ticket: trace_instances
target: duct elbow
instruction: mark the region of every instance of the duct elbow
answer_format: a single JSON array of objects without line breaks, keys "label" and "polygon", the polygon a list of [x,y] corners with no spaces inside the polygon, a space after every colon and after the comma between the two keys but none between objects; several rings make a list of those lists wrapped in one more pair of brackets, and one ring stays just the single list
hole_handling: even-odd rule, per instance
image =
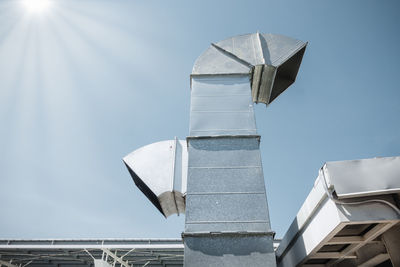
[{"label": "duct elbow", "polygon": [[305,42],[280,35],[256,33],[236,36],[211,45],[195,62],[192,72],[192,77],[201,76],[232,75],[248,75],[251,83],[252,102],[269,104],[295,81],[307,44]]},{"label": "duct elbow", "polygon": [[147,145],[132,152],[123,158],[123,160],[132,178],[136,185],[161,213],[166,217],[175,214],[180,214],[185,212],[185,201],[187,174],[187,163],[188,159],[186,142],[185,140],[173,140],[163,141]]}]

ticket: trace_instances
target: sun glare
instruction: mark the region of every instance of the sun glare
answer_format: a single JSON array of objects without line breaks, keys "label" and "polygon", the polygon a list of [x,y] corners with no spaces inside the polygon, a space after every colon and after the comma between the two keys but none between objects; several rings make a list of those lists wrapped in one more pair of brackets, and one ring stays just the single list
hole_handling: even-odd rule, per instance
[{"label": "sun glare", "polygon": [[25,8],[27,12],[32,13],[42,13],[49,9],[51,2],[50,0],[23,0],[22,3]]}]

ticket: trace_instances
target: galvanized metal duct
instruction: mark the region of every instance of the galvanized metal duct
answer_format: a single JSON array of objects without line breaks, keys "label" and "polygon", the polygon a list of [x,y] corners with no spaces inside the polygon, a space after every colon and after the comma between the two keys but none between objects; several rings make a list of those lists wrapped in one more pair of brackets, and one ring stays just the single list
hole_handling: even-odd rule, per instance
[{"label": "galvanized metal duct", "polygon": [[187,158],[188,160],[186,141],[174,139],[155,143],[145,146],[134,151],[122,159],[123,160],[131,175],[136,185],[162,214],[167,217],[173,214],[177,214],[184,213],[185,210],[184,197],[186,193],[187,167]]},{"label": "galvanized metal duct", "polygon": [[307,43],[281,35],[255,33],[257,34],[251,34],[236,36],[211,45],[196,61],[192,73],[192,78],[196,76],[231,75],[241,75],[250,76],[253,102],[269,104],[295,81],[305,50]]},{"label": "galvanized metal duct", "polygon": [[185,229],[183,234],[185,247],[185,266],[276,266],[273,246],[273,234],[271,230],[259,146],[260,138],[257,133],[253,106],[253,102],[269,104],[290,85],[294,83],[307,43],[279,35],[257,33],[233,37],[211,45],[197,60],[193,68],[191,79],[190,135],[187,139],[187,144],[183,141],[173,140],[155,143],[136,150],[123,159],[135,183],[164,216],[182,212],[186,209]]},{"label": "galvanized metal duct", "polygon": [[294,82],[307,43],[278,35],[256,33],[233,37],[212,45],[196,60],[191,77],[191,94],[190,137],[187,138],[189,159],[186,204],[186,219],[184,236],[185,250],[185,266],[275,266],[275,254],[273,250],[273,235],[270,225],[259,146],[260,138],[257,133],[253,106],[253,102],[271,103],[275,98]]}]

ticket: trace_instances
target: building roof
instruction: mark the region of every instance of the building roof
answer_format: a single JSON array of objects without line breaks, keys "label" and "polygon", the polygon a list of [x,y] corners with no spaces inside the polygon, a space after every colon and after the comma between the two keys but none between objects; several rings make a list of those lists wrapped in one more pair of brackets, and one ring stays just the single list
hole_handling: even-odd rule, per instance
[{"label": "building roof", "polygon": [[115,263],[116,266],[145,266],[149,267],[164,266],[168,267],[183,266],[183,243],[181,239],[76,239],[51,239],[29,240],[6,240],[2,239],[0,242],[0,266],[54,266],[60,267],[73,266],[94,266],[94,260],[106,259],[111,265]]},{"label": "building roof", "polygon": [[[109,238],[105,239],[37,239],[33,240],[19,239],[0,239],[0,266],[16,267],[33,266],[55,266],[59,267],[78,266],[94,266],[94,261],[103,259],[112,265],[119,266],[128,266],[135,267],[139,266],[154,267],[179,267],[183,266],[183,253],[184,247],[182,239],[122,239]],[[274,240],[274,250],[278,247],[280,240]]]}]

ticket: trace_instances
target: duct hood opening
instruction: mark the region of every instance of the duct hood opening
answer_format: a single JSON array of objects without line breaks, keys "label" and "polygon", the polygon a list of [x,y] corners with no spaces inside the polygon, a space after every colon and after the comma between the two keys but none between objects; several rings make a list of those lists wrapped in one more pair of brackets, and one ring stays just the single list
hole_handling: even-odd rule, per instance
[{"label": "duct hood opening", "polygon": [[294,82],[296,78],[307,44],[308,43],[285,36],[274,34],[264,34],[256,33],[252,34],[241,35],[226,39],[211,45],[195,62],[192,73],[192,81],[200,76],[225,76],[240,75],[250,77],[252,101],[256,103],[264,103],[268,105],[274,100]]},{"label": "duct hood opening", "polygon": [[133,170],[129,165],[124,162],[135,184],[138,188],[153,204],[161,213],[165,216],[165,215],[162,209],[159,201],[158,198],[153,192],[140,178]]},{"label": "duct hood opening", "polygon": [[292,84],[294,83],[303,57],[305,50],[306,46],[305,45],[299,49],[293,55],[286,57],[286,61],[284,61],[281,65],[277,66],[270,65],[266,64],[258,65],[254,66],[252,70],[252,96],[253,102],[258,103],[264,103],[268,105],[280,95],[284,91]]},{"label": "duct hood opening", "polygon": [[271,103],[277,97],[292,84],[294,83],[301,63],[306,47],[305,45],[297,52],[285,62],[277,68],[274,85],[272,89],[271,95],[267,104]]},{"label": "duct hood opening", "polygon": [[122,159],[123,160],[135,184],[162,214],[167,217],[173,214],[180,214],[185,212],[185,202],[187,171],[187,161],[188,161],[186,140],[174,140],[162,141],[145,146],[134,151]]}]

